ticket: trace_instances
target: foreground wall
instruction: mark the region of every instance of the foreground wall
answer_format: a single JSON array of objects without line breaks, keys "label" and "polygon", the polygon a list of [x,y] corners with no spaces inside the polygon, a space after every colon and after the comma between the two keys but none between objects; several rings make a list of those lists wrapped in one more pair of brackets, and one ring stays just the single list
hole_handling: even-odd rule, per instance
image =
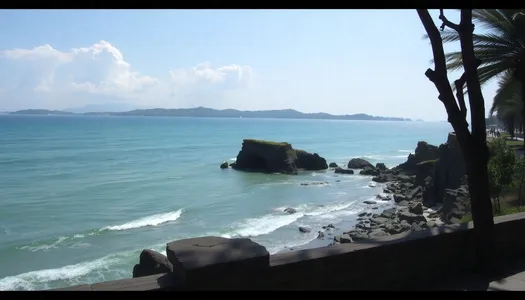
[{"label": "foreground wall", "polygon": [[[472,265],[472,223],[459,225],[445,226],[423,231],[411,232],[354,243],[315,249],[292,251],[270,256],[264,247],[248,239],[227,239],[215,237],[207,237],[183,240],[172,242],[167,245],[167,255],[174,268],[173,273],[70,287],[58,290],[174,290],[197,289],[332,289],[358,290],[375,289],[423,289],[427,285],[438,280],[467,272]],[[495,256],[508,258],[525,254],[525,213],[495,217],[496,228],[495,233],[497,247]]]}]

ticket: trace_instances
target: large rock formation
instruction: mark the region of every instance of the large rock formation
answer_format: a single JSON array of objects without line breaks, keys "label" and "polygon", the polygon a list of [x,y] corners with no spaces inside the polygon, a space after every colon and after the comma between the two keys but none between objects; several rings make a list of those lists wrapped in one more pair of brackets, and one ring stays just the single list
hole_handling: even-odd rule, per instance
[{"label": "large rock formation", "polygon": [[[441,203],[444,198],[446,189],[457,189],[461,186],[466,184],[466,167],[455,133],[450,133],[448,137],[447,142],[439,146],[439,159],[435,161],[435,166],[431,174],[429,174],[424,180],[427,182],[423,199],[425,205],[431,206],[437,203]],[[431,177],[430,180],[426,178]],[[424,173],[420,176],[423,177]]]},{"label": "large rock formation", "polygon": [[418,168],[418,164],[423,162],[434,161],[439,157],[439,151],[437,146],[431,145],[424,141],[419,141],[415,150],[413,154],[409,154],[406,162],[398,166],[397,169],[400,169],[406,172],[416,173]]},{"label": "large rock formation", "polygon": [[244,139],[241,150],[238,155],[235,163],[231,164],[232,169],[254,172],[293,174],[297,174],[298,169],[313,170],[321,170],[329,168],[325,159],[321,157],[316,153],[312,154],[302,150],[296,150],[292,148],[291,144],[284,142],[276,142],[248,139]]}]

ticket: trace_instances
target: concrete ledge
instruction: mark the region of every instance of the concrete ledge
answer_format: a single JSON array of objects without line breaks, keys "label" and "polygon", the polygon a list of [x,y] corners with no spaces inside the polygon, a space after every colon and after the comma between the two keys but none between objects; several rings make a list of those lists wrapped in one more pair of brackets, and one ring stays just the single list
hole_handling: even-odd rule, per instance
[{"label": "concrete ledge", "polygon": [[[421,289],[425,284],[469,271],[472,265],[472,222],[465,224],[445,226],[415,232],[411,231],[396,235],[371,239],[349,244],[341,244],[321,248],[286,252],[270,256],[264,247],[248,239],[229,239],[214,237],[207,237],[183,240],[172,242],[167,245],[168,258],[175,268],[173,273],[69,287],[57,290],[100,291],[104,290],[121,291],[225,289],[246,290],[312,290],[316,289],[333,290],[380,290]],[[498,256],[508,258],[525,254],[525,212],[495,218],[495,234]]]},{"label": "concrete ledge", "polygon": [[178,285],[171,274],[158,274],[156,275],[142,277],[103,282],[89,285],[84,285],[68,287],[67,288],[55,289],[52,291],[155,291],[176,289]]}]

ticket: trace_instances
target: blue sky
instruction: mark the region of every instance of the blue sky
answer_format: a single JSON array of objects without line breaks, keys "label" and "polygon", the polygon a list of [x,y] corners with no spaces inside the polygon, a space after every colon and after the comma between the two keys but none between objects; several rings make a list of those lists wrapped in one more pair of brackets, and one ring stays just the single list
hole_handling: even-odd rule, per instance
[{"label": "blue sky", "polygon": [[[424,75],[432,56],[429,42],[421,38],[425,31],[414,9],[408,10],[56,10],[0,10],[0,112],[30,108],[63,109],[94,105],[116,108],[172,108],[206,106],[219,109],[230,108],[253,110],[293,108],[305,112],[325,112],[335,114],[365,113],[374,115],[419,118],[427,120],[446,120],[446,112],[434,86]],[[491,82],[483,89],[488,111],[497,82]],[[447,16],[454,21],[458,19],[458,12],[450,11]],[[454,80],[461,74],[451,73],[449,79]],[[448,46],[445,50],[455,50],[457,46]],[[431,12],[438,23],[436,10]]]}]

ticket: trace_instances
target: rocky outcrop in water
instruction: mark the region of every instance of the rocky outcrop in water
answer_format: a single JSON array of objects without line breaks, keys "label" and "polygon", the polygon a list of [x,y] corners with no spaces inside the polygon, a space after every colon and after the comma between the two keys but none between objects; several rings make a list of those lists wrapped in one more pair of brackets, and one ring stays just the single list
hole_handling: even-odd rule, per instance
[{"label": "rocky outcrop in water", "polygon": [[309,170],[323,170],[328,168],[327,161],[316,153],[309,153],[303,150],[296,149],[295,151],[297,159],[295,161],[296,167],[300,169]]},{"label": "rocky outcrop in water", "polygon": [[311,170],[323,170],[329,168],[325,159],[321,157],[316,153],[309,153],[303,150],[297,150],[292,148],[291,144],[284,142],[276,142],[248,139],[243,140],[242,148],[238,155],[235,163],[231,164],[232,169],[251,172],[274,173],[292,174],[293,175],[297,174],[298,169]]}]

